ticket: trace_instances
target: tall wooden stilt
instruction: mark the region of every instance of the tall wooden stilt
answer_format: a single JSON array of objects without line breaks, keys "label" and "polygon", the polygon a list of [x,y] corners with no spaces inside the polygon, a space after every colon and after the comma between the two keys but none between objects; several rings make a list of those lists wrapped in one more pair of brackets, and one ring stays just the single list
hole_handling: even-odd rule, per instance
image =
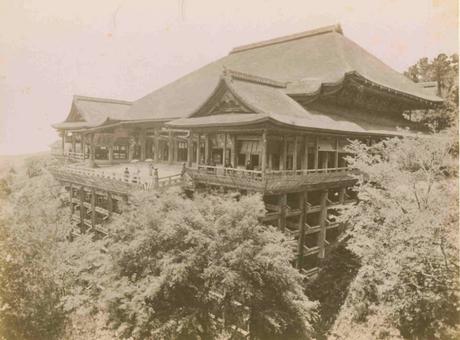
[{"label": "tall wooden stilt", "polygon": [[80,200],[80,225],[82,228],[85,224],[84,221],[86,217],[86,209],[84,203],[85,199],[85,195],[84,188],[82,185],[79,192]]},{"label": "tall wooden stilt", "polygon": [[286,225],[286,218],[287,198],[287,194],[281,194],[279,198],[280,214],[279,226],[282,232],[283,230],[284,232]]},{"label": "tall wooden stilt", "polygon": [[196,155],[196,159],[197,167],[201,162],[201,135],[199,132],[197,135],[197,146]]},{"label": "tall wooden stilt", "polygon": [[304,150],[303,157],[303,163],[302,168],[306,170],[307,168],[308,170],[308,136],[305,136],[304,139],[304,147],[303,152]]},{"label": "tall wooden stilt", "polygon": [[262,147],[261,156],[261,169],[264,174],[266,170],[267,161],[266,159],[267,157],[267,132],[265,128],[262,133],[261,140]]},{"label": "tall wooden stilt", "polygon": [[113,212],[113,200],[111,192],[108,192],[107,195],[107,205],[109,217],[111,217]]},{"label": "tall wooden stilt", "polygon": [[315,141],[315,145],[314,162],[314,169],[318,169],[319,150],[319,138],[317,135]]},{"label": "tall wooden stilt", "polygon": [[326,223],[327,215],[327,208],[328,190],[324,190],[321,192],[320,203],[320,219],[319,223],[320,229],[318,237],[318,243],[319,251],[318,255],[321,259],[325,257],[326,235],[326,231],[327,221]]},{"label": "tall wooden stilt", "polygon": [[174,144],[173,135],[173,131],[170,130],[168,133],[168,163],[171,164],[173,163],[173,157],[174,157],[173,153],[174,151],[174,147],[173,142]]},{"label": "tall wooden stilt", "polygon": [[193,136],[192,131],[190,131],[187,142],[187,166],[190,167],[192,166],[193,154]]},{"label": "tall wooden stilt", "polygon": [[69,190],[70,196],[69,194],[70,202],[70,207],[71,217],[73,217],[74,211],[73,194],[73,186],[71,182],[70,184]]},{"label": "tall wooden stilt", "polygon": [[91,224],[93,228],[96,224],[96,195],[95,188],[92,188],[91,191]]},{"label": "tall wooden stilt", "polygon": [[293,170],[297,170],[297,166],[298,150],[298,138],[299,137],[295,136],[294,141],[293,159]]},{"label": "tall wooden stilt", "polygon": [[281,154],[280,158],[279,167],[280,170],[284,170],[286,167],[287,149],[287,140],[285,136],[283,136],[282,139],[282,147]]},{"label": "tall wooden stilt", "polygon": [[307,210],[307,206],[306,202],[308,201],[308,193],[309,192],[306,191],[299,193],[300,199],[300,204],[301,214],[299,220],[299,231],[298,248],[297,269],[301,269],[303,265],[303,251],[305,239],[305,225]]}]

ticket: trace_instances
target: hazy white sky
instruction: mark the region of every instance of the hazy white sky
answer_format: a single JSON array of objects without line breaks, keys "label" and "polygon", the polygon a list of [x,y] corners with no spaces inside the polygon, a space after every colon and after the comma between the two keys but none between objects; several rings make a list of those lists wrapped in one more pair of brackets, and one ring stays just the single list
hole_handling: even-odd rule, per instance
[{"label": "hazy white sky", "polygon": [[73,94],[133,100],[211,61],[227,54],[232,47],[330,24],[341,23],[344,34],[397,70],[402,71],[422,57],[432,57],[441,52],[451,54],[458,50],[458,17],[457,0],[264,0],[202,0],[0,0],[0,154],[26,153],[44,150],[58,137],[50,124],[64,120],[69,111]]}]

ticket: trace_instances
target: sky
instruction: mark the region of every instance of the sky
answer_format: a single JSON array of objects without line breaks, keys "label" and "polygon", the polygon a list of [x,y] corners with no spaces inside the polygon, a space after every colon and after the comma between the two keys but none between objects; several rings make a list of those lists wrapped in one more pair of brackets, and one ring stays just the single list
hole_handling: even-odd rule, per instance
[{"label": "sky", "polygon": [[58,137],[51,124],[64,120],[69,112],[73,94],[129,100],[135,100],[189,72],[227,54],[233,47],[332,24],[340,23],[345,35],[395,69],[402,72],[423,57],[433,58],[440,53],[452,54],[458,51],[458,0],[321,0],[165,0],[0,0],[0,155],[31,153],[46,150]]}]

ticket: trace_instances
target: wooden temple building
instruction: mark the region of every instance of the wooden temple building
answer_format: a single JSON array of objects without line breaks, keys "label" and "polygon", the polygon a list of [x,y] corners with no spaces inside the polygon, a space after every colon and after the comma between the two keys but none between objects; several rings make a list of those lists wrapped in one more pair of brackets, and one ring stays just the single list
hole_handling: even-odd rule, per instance
[{"label": "wooden temple building", "polygon": [[86,162],[90,166],[128,162],[132,160],[175,163],[185,163],[185,171],[196,188],[213,186],[233,189],[245,192],[258,192],[263,195],[267,211],[263,222],[277,226],[298,240],[298,266],[310,274],[316,269],[318,260],[324,257],[328,246],[337,240],[342,228],[335,220],[338,205],[354,201],[352,169],[347,168],[345,147],[353,138],[372,143],[386,137],[422,132],[417,124],[407,119],[407,112],[435,107],[443,101],[434,93],[408,79],[344,36],[340,26],[335,25],[235,48],[226,56],[195,71],[133,102],[75,96],[66,121],[54,125],[62,137],[62,152]]}]

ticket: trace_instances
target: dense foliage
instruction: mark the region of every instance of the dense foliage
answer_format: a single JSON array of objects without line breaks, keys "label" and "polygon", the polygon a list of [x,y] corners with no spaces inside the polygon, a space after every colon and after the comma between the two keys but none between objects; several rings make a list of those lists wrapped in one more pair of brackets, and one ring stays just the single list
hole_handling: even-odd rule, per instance
[{"label": "dense foliage", "polygon": [[415,82],[435,82],[437,86],[437,95],[444,99],[444,104],[439,108],[428,110],[422,110],[411,113],[411,118],[427,125],[438,131],[440,131],[456,123],[459,117],[458,112],[458,89],[459,91],[458,82],[459,77],[458,68],[458,54],[454,54],[450,56],[442,53],[431,61],[426,57],[421,59],[414,65],[410,67],[404,74],[409,78]]},{"label": "dense foliage", "polygon": [[72,265],[81,285],[67,301],[67,305],[77,309],[86,308],[90,311],[103,311],[107,313],[110,324],[120,338],[212,339],[232,332],[232,327],[223,327],[219,318],[223,318],[227,326],[236,325],[244,329],[247,323],[253,338],[266,339],[307,338],[311,332],[311,322],[315,315],[316,304],[308,300],[303,291],[303,279],[299,272],[291,266],[289,261],[293,259],[295,245],[277,230],[260,225],[258,220],[264,209],[260,197],[243,197],[239,200],[228,196],[196,195],[193,200],[182,197],[177,191],[160,195],[142,195],[132,200],[131,205],[111,228],[110,237],[87,246],[83,237],[71,251],[77,251],[77,264]]},{"label": "dense foliage", "polygon": [[59,261],[59,248],[66,240],[66,235],[68,231],[68,216],[63,216],[60,192],[61,188],[50,175],[44,175],[30,179],[24,171],[17,174],[13,172],[8,173],[1,181],[3,194],[0,198],[0,338],[8,339],[29,339],[38,340],[59,339],[61,333],[65,326],[65,317],[60,300],[63,295],[63,286],[59,276],[55,269]]},{"label": "dense foliage", "polygon": [[344,212],[343,217],[349,224],[349,248],[361,258],[362,266],[351,286],[348,296],[334,327],[334,338],[345,339],[393,338],[426,339],[454,339],[459,337],[460,297],[458,256],[459,252],[458,225],[458,192],[456,148],[457,142],[453,135],[446,132],[430,137],[424,137],[387,140],[370,147],[356,142],[349,148],[356,155],[350,159],[351,165],[362,172],[358,186],[360,202]]}]

